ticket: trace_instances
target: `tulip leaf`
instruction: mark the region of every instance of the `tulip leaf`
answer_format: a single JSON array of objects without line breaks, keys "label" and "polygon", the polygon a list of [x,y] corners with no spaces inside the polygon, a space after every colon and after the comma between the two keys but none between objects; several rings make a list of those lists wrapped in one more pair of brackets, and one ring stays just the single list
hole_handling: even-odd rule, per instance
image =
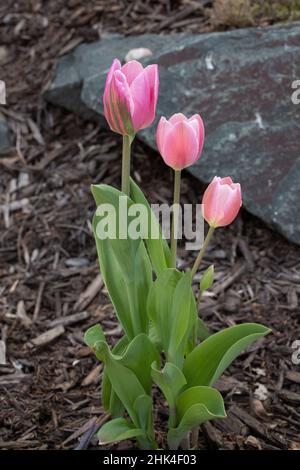
[{"label": "tulip leaf", "polygon": [[[104,367],[102,378],[101,392],[102,404],[105,410],[110,412],[111,416],[114,418],[123,416],[124,412],[124,407],[122,403],[117,396],[112,388],[108,377],[106,371],[106,367]],[[128,338],[124,335],[115,345],[112,349],[112,353],[116,355],[122,355],[124,352],[128,344]]]},{"label": "tulip leaf", "polygon": [[84,342],[92,349],[94,349],[94,345],[99,341],[106,341],[105,338],[102,328],[100,324],[98,324],[91,326],[85,333],[84,338]]},{"label": "tulip leaf", "polygon": [[200,281],[200,290],[201,294],[207,290],[212,286],[214,278],[214,267],[212,264],[209,268],[208,267],[202,276],[202,277]]},{"label": "tulip leaf", "polygon": [[197,387],[192,387],[185,390],[178,396],[176,402],[177,417],[178,423],[182,419],[190,407],[198,404],[202,404],[206,406],[213,415],[217,416],[224,417],[226,416],[223,399],[219,391],[213,388],[205,386],[195,386]]},{"label": "tulip leaf", "polygon": [[165,269],[171,266],[171,254],[169,246],[166,240],[163,236],[160,225],[145,196],[137,184],[130,178],[130,192],[131,198],[135,203],[144,205],[147,211],[147,232],[145,235],[145,242],[149,256],[155,272],[157,276]]},{"label": "tulip leaf", "polygon": [[208,386],[213,384],[221,375],[224,371],[241,352],[254,341],[268,334],[271,331],[265,326],[253,323],[246,323],[228,328],[210,336],[196,347],[186,358],[183,368],[183,372],[186,378],[189,387],[193,386],[204,385]]},{"label": "tulip leaf", "polygon": [[98,341],[94,346],[97,357],[101,358],[105,362],[107,375],[114,391],[124,406],[133,422],[134,422],[137,427],[138,419],[134,409],[134,403],[137,397],[146,394],[140,382],[134,372],[123,365],[120,361],[121,357],[115,356],[111,353],[107,344],[102,341]]},{"label": "tulip leaf", "polygon": [[[111,386],[111,384],[106,372],[106,368],[105,366],[102,375],[102,388],[101,393],[102,399],[102,403],[105,409],[110,412],[112,417],[118,417],[124,415],[124,407],[122,403],[115,393]],[[87,330],[84,336],[84,340],[87,345],[96,352],[95,348],[95,344],[100,341],[105,341],[105,337],[102,328],[100,324],[96,324]],[[129,344],[125,335],[117,344],[112,351],[116,354],[118,352],[123,352],[125,345]],[[102,360],[102,355],[100,359],[98,356],[98,359]]]},{"label": "tulip leaf", "polygon": [[175,401],[178,395],[183,388],[186,384],[186,380],[182,372],[178,367],[171,363],[167,362],[162,370],[157,369],[157,364],[155,363],[152,364],[152,370],[151,374],[154,382],[162,391],[167,401],[170,408],[175,408]]},{"label": "tulip leaf", "polygon": [[170,428],[168,435],[168,444],[171,449],[177,449],[178,445],[190,430],[208,420],[219,418],[225,418],[226,414],[222,397],[220,393],[215,389],[208,387],[199,386],[190,388],[180,394],[176,401],[177,421],[178,425],[174,428]]},{"label": "tulip leaf", "polygon": [[[103,184],[90,186],[92,193],[97,206],[96,214],[98,226],[94,232],[96,239],[103,241],[108,241],[118,261],[124,277],[128,280],[134,280],[134,274],[128,265],[128,261],[131,256],[134,260],[140,245],[140,238],[134,239],[128,236],[128,226],[132,218],[128,216],[128,211],[133,203],[125,194],[113,187]],[[106,238],[102,240],[105,236]]]},{"label": "tulip leaf", "polygon": [[210,333],[206,325],[201,318],[198,318],[197,321],[197,337],[202,341],[209,337],[210,335]]},{"label": "tulip leaf", "polygon": [[174,292],[172,311],[169,351],[171,355],[174,355],[176,351],[179,347],[187,332],[190,322],[190,317],[191,305],[193,297],[191,294],[191,275],[190,271],[184,273],[178,283]]},{"label": "tulip leaf", "polygon": [[174,269],[165,269],[158,277],[151,287],[148,299],[148,313],[149,317],[152,321],[166,355],[168,361],[182,367],[183,360],[192,326],[196,321],[196,307],[191,285],[190,271],[184,274]]},{"label": "tulip leaf", "polygon": [[148,333],[149,338],[157,350],[161,351],[162,349],[162,347],[160,337],[157,332],[153,324],[151,322],[149,329],[149,335]]},{"label": "tulip leaf", "polygon": [[[148,398],[143,398],[144,401],[149,400],[152,402],[150,395],[151,391],[151,366],[154,361],[159,364],[160,360],[158,352],[147,335],[143,334],[138,335],[128,344],[127,338],[123,339],[114,347],[113,352],[110,351],[106,342],[100,325],[95,325],[88,329],[85,335],[85,342],[94,350],[96,357],[105,363],[105,376],[103,396],[106,409],[112,410],[112,416],[122,416],[124,407],[126,408],[132,419],[135,414],[134,400],[138,397],[143,396],[148,396]],[[131,400],[126,393],[126,388],[133,388],[136,393]],[[128,384],[127,380],[133,382]],[[131,415],[128,408],[128,406],[131,410]]]},{"label": "tulip leaf", "polygon": [[[128,228],[133,219],[127,213],[126,207],[130,208],[133,203],[128,197],[116,189],[106,185],[92,185],[92,191],[97,207],[93,220],[93,227],[101,273],[118,318],[129,340],[133,339],[138,333],[148,333],[149,323],[147,316],[146,303],[148,292],[152,284],[152,270],[151,263],[142,238],[134,239],[128,235]],[[99,228],[106,217],[114,231],[105,239],[102,232]]]},{"label": "tulip leaf", "polygon": [[[105,408],[110,414],[112,418],[115,418],[124,416],[125,408],[122,402],[117,395],[111,386],[111,384],[108,377],[106,373],[104,375],[103,373],[102,384],[102,388],[104,383],[104,378],[110,385],[110,393],[108,405],[108,408]],[[103,399],[103,393],[102,395],[102,401]]]},{"label": "tulip leaf", "polygon": [[156,332],[166,352],[167,352],[169,346],[170,336],[171,319],[174,293],[177,285],[182,276],[180,272],[174,269],[166,269],[161,273],[153,284],[149,294],[147,305],[149,318],[151,319],[156,329]]},{"label": "tulip leaf", "polygon": [[143,429],[146,435],[153,439],[154,437],[153,427],[152,406],[152,398],[148,395],[141,395],[135,400],[134,405],[134,409],[136,413],[139,424],[141,429]]},{"label": "tulip leaf", "polygon": [[123,418],[116,418],[104,424],[96,435],[99,437],[99,444],[102,445],[120,441],[137,437],[145,435],[142,429],[134,427],[134,424]]},{"label": "tulip leaf", "polygon": [[159,354],[147,335],[141,334],[134,338],[128,346],[121,360],[122,364],[129,368],[135,373],[146,392],[146,393],[150,394],[151,390],[151,366],[153,362],[160,363],[160,359]]}]

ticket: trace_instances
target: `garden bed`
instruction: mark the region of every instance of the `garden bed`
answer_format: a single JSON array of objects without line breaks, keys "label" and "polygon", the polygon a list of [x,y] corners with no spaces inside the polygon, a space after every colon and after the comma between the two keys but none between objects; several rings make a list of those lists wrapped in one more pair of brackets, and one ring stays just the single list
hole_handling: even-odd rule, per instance
[{"label": "garden bed", "polygon": [[[0,222],[0,319],[2,340],[6,347],[6,365],[0,365],[0,449],[67,449],[85,445],[96,446],[95,440],[89,441],[88,431],[92,427],[97,428],[106,418],[100,403],[100,379],[101,367],[83,341],[83,332],[91,325],[100,321],[111,345],[121,336],[109,299],[101,281],[90,223],[95,208],[89,189],[90,183],[101,182],[120,186],[120,142],[116,136],[61,110],[45,104],[41,98],[41,91],[51,76],[56,58],[81,41],[93,40],[107,31],[127,33],[183,31],[196,32],[209,31],[216,27],[202,6],[193,9],[194,2],[179,2],[181,15],[167,9],[168,2],[156,2],[154,7],[137,1],[126,7],[119,2],[92,1],[84,8],[78,0],[62,1],[50,1],[46,11],[38,8],[39,2],[33,2],[30,10],[21,2],[13,11],[12,3],[1,7],[1,78],[7,82],[8,104],[3,110],[16,139],[16,148],[0,158],[0,204],[4,209]],[[234,449],[300,449],[300,368],[292,362],[293,342],[300,339],[298,300],[300,289],[300,255],[298,247],[287,242],[244,211],[228,230],[218,229],[204,261],[205,268],[214,257],[216,274],[214,294],[203,297],[201,316],[213,331],[242,322],[253,321],[270,326],[273,332],[237,359],[219,384],[228,412],[228,420],[209,423],[201,428],[199,448]],[[171,202],[172,197],[171,174],[155,153],[136,140],[133,147],[135,177],[151,201]],[[183,202],[199,202],[204,188],[191,176],[183,174]],[[155,418],[161,425],[157,428],[164,430],[167,417],[161,396],[156,395]],[[186,266],[193,266],[193,251],[185,259]],[[133,443],[123,442],[117,448],[130,448]],[[182,260],[184,251],[181,247],[178,254]]]}]

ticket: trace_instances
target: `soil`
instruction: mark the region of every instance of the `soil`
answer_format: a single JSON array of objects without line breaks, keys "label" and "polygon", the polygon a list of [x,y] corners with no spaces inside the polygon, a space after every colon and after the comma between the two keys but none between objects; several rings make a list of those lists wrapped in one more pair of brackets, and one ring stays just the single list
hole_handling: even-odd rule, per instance
[{"label": "soil", "polygon": [[[174,3],[167,0],[124,2],[99,0],[84,2],[78,0],[26,1],[7,1],[0,5],[0,79],[5,80],[8,92],[8,104],[0,110],[8,119],[15,143],[10,152],[0,156],[0,320],[1,331],[0,356],[3,363],[0,367],[0,449],[41,449],[98,448],[96,440],[89,437],[107,418],[100,404],[100,383],[101,367],[83,342],[83,333],[90,325],[101,322],[112,344],[121,336],[106,290],[100,279],[91,225],[94,204],[89,189],[91,183],[100,182],[120,186],[120,139],[115,135],[62,110],[50,106],[43,101],[41,92],[51,77],[58,57],[80,42],[94,40],[110,31],[128,34],[177,31],[194,32],[211,31],[215,28],[202,4],[209,8],[212,2],[179,1]],[[300,369],[295,340],[300,340],[298,300],[300,292],[300,249],[269,229],[244,211],[230,228],[217,230],[203,264],[204,269],[214,260],[216,275],[214,289],[203,298],[200,313],[212,331],[246,321],[260,322],[272,328],[272,333],[237,359],[219,383],[228,412],[228,419],[203,425],[199,437],[199,448],[228,449],[300,449]],[[133,145],[134,175],[151,202],[172,201],[171,174],[158,155],[137,140]],[[204,188],[188,174],[183,175],[182,202],[199,202]],[[155,418],[157,422],[158,442],[163,445],[162,431],[166,423],[166,407],[156,392]],[[181,267],[192,266],[194,252],[185,253],[183,247],[179,251]],[[135,443],[127,441],[111,448],[132,448]]]}]

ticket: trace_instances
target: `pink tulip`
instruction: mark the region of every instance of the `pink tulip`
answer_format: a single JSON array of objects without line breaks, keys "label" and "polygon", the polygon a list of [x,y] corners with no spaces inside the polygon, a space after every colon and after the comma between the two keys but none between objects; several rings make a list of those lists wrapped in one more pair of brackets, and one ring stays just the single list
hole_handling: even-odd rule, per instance
[{"label": "pink tulip", "polygon": [[204,126],[200,115],[196,114],[189,118],[185,117],[182,113],[174,114],[168,121],[165,117],[161,117],[157,129],[156,138],[158,148],[166,164],[173,168],[175,170],[181,170],[195,163],[199,158],[202,151],[204,140]]},{"label": "pink tulip", "polygon": [[208,222],[210,226],[215,228],[229,225],[236,217],[242,204],[241,188],[239,183],[234,183],[230,177],[221,178],[219,177],[214,177],[214,178],[205,191],[202,202],[202,212],[204,219]]},{"label": "pink tulip", "polygon": [[133,60],[122,66],[118,59],[114,59],[107,76],[103,99],[105,116],[111,129],[119,134],[132,136],[141,129],[146,128],[154,121],[158,92],[159,81],[158,76],[158,65],[150,65],[145,68],[138,61]]}]

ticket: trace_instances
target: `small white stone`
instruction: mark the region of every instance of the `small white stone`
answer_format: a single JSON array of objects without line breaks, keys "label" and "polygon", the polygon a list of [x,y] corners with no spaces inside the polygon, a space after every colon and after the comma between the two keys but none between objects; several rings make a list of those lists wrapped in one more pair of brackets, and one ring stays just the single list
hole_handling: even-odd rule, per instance
[{"label": "small white stone", "polygon": [[265,127],[262,120],[262,116],[257,112],[255,115],[255,121],[260,129],[265,129]]},{"label": "small white stone", "polygon": [[29,185],[29,174],[26,172],[20,172],[18,179],[18,188],[20,189]]},{"label": "small white stone", "polygon": [[152,52],[150,49],[144,48],[134,48],[136,49],[132,49],[126,54],[125,58],[125,62],[128,62],[132,60],[139,60],[145,57],[148,57],[154,54]]},{"label": "small white stone", "polygon": [[263,369],[256,367],[258,368],[254,368],[253,370],[256,374],[257,376],[261,376],[265,377],[266,375],[266,371]]},{"label": "small white stone", "polygon": [[264,401],[268,398],[269,394],[268,390],[265,386],[265,385],[258,383],[256,383],[256,390],[255,388],[254,394],[255,398],[259,399],[260,401]]},{"label": "small white stone", "polygon": [[207,70],[214,70],[215,67],[213,63],[213,58],[212,54],[208,54],[205,59],[206,66]]}]

